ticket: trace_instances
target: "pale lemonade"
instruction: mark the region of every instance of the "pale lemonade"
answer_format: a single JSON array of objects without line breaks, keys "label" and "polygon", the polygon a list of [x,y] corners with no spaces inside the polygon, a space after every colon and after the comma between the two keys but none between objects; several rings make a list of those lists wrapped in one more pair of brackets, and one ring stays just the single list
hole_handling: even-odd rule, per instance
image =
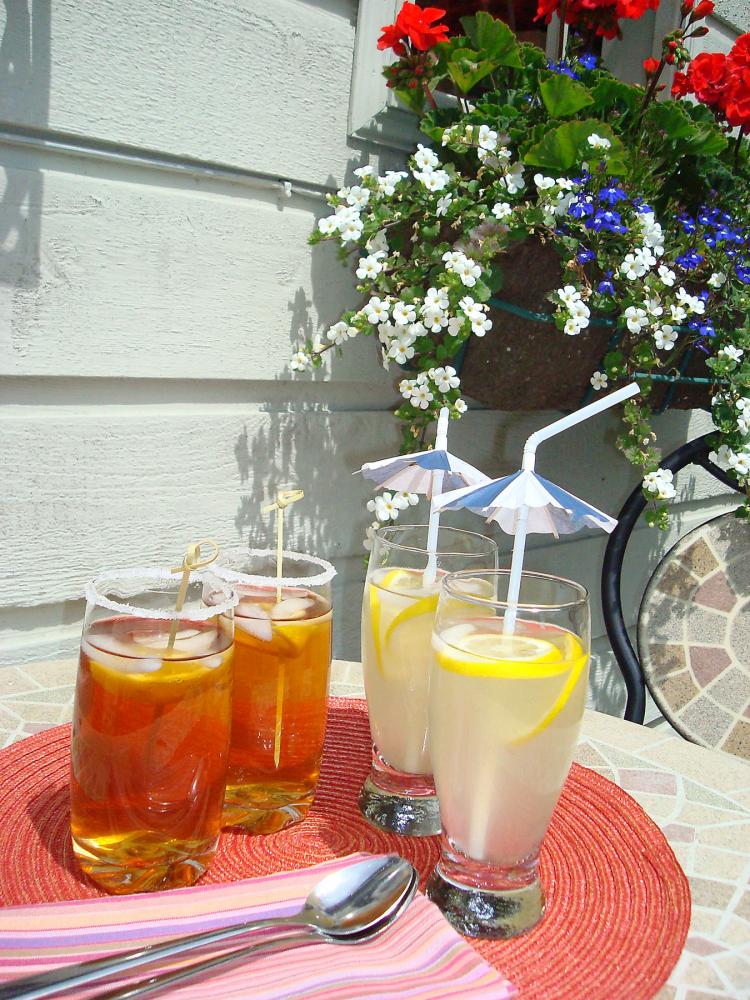
[{"label": "pale lemonade", "polygon": [[412,774],[429,775],[432,771],[428,742],[428,692],[429,672],[432,659],[431,638],[441,579],[445,574],[439,572],[434,585],[424,586],[422,572],[413,569],[389,568],[374,572],[366,585],[363,603],[362,646],[364,677],[373,741],[387,764],[400,771]]},{"label": "pale lemonade", "polygon": [[588,654],[575,634],[554,625],[517,621],[515,635],[503,635],[500,618],[471,618],[445,628],[434,640],[435,661],[431,678],[429,719],[433,768],[443,826],[451,849],[477,862],[484,862],[509,870],[536,856],[568,771],[579,731],[587,688]]}]

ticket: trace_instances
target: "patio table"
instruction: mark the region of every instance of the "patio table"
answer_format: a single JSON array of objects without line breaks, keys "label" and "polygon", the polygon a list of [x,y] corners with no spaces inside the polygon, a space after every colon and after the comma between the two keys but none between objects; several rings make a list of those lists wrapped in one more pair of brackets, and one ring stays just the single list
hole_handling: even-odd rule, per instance
[{"label": "patio table", "polygon": [[[618,784],[637,800],[663,832],[688,877],[693,898],[690,931],[683,954],[659,995],[659,1000],[709,1000],[713,998],[750,998],[750,765],[734,756],[701,748],[683,740],[669,728],[644,728],[595,711],[586,711],[576,760]],[[70,719],[76,662],[65,660],[0,669],[0,744],[5,745]],[[361,665],[356,662],[333,661],[331,691],[332,695],[363,698]]]}]

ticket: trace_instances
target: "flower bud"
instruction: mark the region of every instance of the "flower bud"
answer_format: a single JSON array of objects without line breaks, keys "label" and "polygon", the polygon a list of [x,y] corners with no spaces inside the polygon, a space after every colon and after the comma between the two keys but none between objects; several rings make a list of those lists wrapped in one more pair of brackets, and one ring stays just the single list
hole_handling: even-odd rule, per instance
[{"label": "flower bud", "polygon": [[697,28],[692,32],[692,37],[702,37],[708,34],[709,28],[705,26],[701,26]]}]

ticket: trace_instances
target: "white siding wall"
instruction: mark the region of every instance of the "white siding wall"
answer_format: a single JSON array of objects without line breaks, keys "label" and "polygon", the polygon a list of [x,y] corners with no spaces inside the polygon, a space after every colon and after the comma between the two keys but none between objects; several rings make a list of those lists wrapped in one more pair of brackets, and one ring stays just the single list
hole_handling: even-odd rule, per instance
[{"label": "white siding wall", "polygon": [[[189,540],[211,534],[223,543],[264,542],[271,529],[258,511],[280,482],[300,484],[308,497],[291,512],[291,541],[329,557],[338,565],[336,656],[357,658],[365,485],[349,475],[362,461],[392,453],[399,441],[389,412],[397,394],[377,363],[373,342],[354,343],[325,373],[292,380],[287,359],[300,336],[325,329],[353,299],[352,280],[326,249],[310,250],[305,240],[322,208],[320,193],[351,178],[351,169],[369,160],[382,168],[397,163],[399,151],[347,138],[347,118],[357,0],[138,0],[124,5],[114,0],[7,0],[0,21],[0,431],[2,470],[0,525],[0,664],[67,654],[77,645],[85,579],[105,566],[174,561]],[[604,419],[543,448],[539,457],[546,475],[615,513],[636,479],[614,448],[617,421]],[[451,429],[454,448],[493,475],[512,470],[526,435],[552,414],[516,415],[479,410]],[[727,506],[711,480],[686,476],[680,484],[678,523],[667,539],[641,528],[626,576],[631,619],[650,566],[677,534]],[[529,565],[574,575],[593,588],[596,635],[602,637],[597,578],[605,539],[590,535],[554,545],[543,537],[530,553]],[[600,637],[593,686],[597,704],[615,709],[622,702],[619,679]],[[658,421],[669,449],[708,427],[703,415],[669,414]],[[291,197],[284,197],[274,180],[291,180]]]}]

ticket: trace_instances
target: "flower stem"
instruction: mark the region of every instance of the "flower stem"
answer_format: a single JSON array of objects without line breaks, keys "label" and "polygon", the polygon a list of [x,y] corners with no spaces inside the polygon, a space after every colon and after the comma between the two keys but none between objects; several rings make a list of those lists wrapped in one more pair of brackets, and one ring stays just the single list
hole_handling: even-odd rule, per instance
[{"label": "flower stem", "polygon": [[736,138],[734,153],[734,166],[737,167],[739,162],[739,157],[743,138],[744,138],[747,133],[748,126],[742,126]]},{"label": "flower stem", "polygon": [[428,86],[426,81],[422,82],[423,91],[428,102],[433,109],[437,109],[437,105],[433,95],[431,91]]}]

